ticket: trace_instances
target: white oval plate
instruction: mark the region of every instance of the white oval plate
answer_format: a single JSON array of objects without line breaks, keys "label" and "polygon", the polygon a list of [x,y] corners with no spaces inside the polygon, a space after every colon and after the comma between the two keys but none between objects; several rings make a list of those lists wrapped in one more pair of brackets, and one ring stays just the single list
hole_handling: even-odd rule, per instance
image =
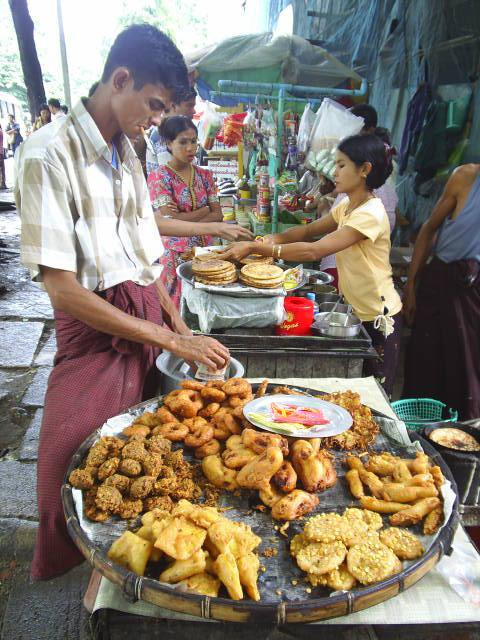
[{"label": "white oval plate", "polygon": [[[353,423],[352,417],[348,411],[338,405],[309,396],[280,394],[267,395],[257,398],[246,404],[243,408],[244,416],[254,425],[260,429],[293,437],[312,438],[325,437],[337,435],[349,429]],[[264,414],[267,419],[273,421],[270,411],[271,402],[279,404],[286,403],[306,407],[321,409],[326,420],[331,422],[325,425],[320,425],[317,427],[305,428],[298,431],[282,429],[282,423],[278,423],[278,428],[264,425],[259,421],[249,417],[249,414],[254,413]]]}]

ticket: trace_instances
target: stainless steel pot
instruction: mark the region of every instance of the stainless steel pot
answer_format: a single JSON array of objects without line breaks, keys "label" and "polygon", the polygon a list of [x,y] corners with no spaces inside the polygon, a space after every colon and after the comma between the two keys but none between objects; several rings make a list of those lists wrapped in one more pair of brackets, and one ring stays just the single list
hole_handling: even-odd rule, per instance
[{"label": "stainless steel pot", "polygon": [[[319,304],[319,312],[330,312],[334,309],[336,302],[323,302]],[[339,313],[347,313],[348,309],[348,305],[346,304],[338,304],[336,307],[335,311]]]},{"label": "stainless steel pot", "polygon": [[341,297],[339,294],[335,293],[318,293],[317,291],[316,296],[316,300],[319,304],[326,303],[326,302],[333,303],[337,302],[340,298]]},{"label": "stainless steel pot", "polygon": [[314,321],[311,328],[320,333],[320,334],[332,337],[347,338],[357,336],[361,328],[361,322],[355,315],[348,315],[345,313],[337,313],[324,312],[315,314]]},{"label": "stainless steel pot", "polygon": [[[157,357],[156,364],[158,370],[162,373],[159,394],[166,394],[176,389],[180,388],[180,381],[194,378],[194,372],[189,364],[180,358],[165,350]],[[236,377],[243,377],[245,371],[243,366],[239,361],[232,358],[225,374],[225,378]]]}]

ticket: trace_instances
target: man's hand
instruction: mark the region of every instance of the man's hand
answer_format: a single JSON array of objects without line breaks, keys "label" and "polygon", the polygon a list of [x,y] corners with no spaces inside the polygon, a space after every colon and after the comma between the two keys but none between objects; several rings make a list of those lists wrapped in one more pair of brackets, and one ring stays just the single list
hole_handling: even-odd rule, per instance
[{"label": "man's hand", "polygon": [[410,327],[413,323],[416,311],[416,295],[414,285],[407,284],[404,291],[403,298],[403,307],[402,311],[407,323]]},{"label": "man's hand", "polygon": [[233,244],[226,250],[218,255],[219,259],[224,260],[233,260],[238,262],[247,256],[255,252],[255,245],[261,245],[262,243],[248,241],[246,242],[238,242]]},{"label": "man's hand", "polygon": [[195,362],[202,363],[215,370],[224,368],[230,362],[230,354],[227,348],[215,339],[204,336],[176,336],[174,346],[171,350],[174,354],[189,362]]},{"label": "man's hand", "polygon": [[214,223],[214,229],[212,235],[234,242],[238,241],[247,240],[253,240],[254,236],[252,232],[248,229],[244,228],[237,224],[219,223]]}]

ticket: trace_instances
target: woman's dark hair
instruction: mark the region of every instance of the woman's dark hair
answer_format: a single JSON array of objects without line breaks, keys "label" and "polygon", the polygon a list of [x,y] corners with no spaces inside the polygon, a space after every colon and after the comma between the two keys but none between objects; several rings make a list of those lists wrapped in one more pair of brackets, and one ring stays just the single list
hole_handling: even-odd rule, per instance
[{"label": "woman's dark hair", "polygon": [[194,124],[191,119],[185,116],[180,115],[178,116],[172,116],[164,119],[159,127],[160,136],[164,138],[168,142],[173,142],[180,133],[191,129],[198,133],[197,127]]},{"label": "woman's dark hair", "polygon": [[49,109],[47,104],[42,104],[39,109],[38,111],[38,115],[40,116],[42,111],[48,111],[50,113]]},{"label": "woman's dark hair", "polygon": [[378,120],[378,116],[377,112],[373,106],[369,104],[365,103],[361,103],[350,108],[351,113],[364,119],[364,127],[368,129],[377,127]]},{"label": "woman's dark hair", "polygon": [[346,155],[355,165],[360,166],[366,162],[371,164],[372,168],[366,179],[366,184],[369,189],[376,189],[382,186],[391,174],[393,169],[391,157],[386,148],[385,144],[380,138],[373,134],[361,134],[345,138],[338,146],[338,150]]},{"label": "woman's dark hair", "polygon": [[103,84],[107,82],[117,67],[125,67],[129,69],[133,77],[135,90],[140,90],[145,84],[161,84],[166,88],[174,91],[173,101],[178,93],[184,91],[189,87],[187,69],[182,55],[170,38],[155,27],[147,24],[136,24],[130,26],[118,35],[111,48],[107,58],[101,80]]}]

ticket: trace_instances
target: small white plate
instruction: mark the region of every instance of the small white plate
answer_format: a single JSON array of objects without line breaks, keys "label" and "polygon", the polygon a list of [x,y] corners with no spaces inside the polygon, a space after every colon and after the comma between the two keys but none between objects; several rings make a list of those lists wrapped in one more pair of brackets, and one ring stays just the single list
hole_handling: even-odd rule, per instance
[{"label": "small white plate", "polygon": [[[348,411],[338,405],[309,396],[280,394],[274,394],[254,399],[243,407],[244,416],[254,425],[260,429],[293,437],[312,438],[325,437],[337,435],[349,429],[353,423],[352,417]],[[270,410],[272,402],[278,404],[291,404],[299,406],[320,409],[329,424],[321,425],[310,428],[306,427],[297,431],[282,429],[282,423],[278,423],[278,427],[266,426],[248,415],[252,413],[264,414],[267,420],[273,420]]]}]

